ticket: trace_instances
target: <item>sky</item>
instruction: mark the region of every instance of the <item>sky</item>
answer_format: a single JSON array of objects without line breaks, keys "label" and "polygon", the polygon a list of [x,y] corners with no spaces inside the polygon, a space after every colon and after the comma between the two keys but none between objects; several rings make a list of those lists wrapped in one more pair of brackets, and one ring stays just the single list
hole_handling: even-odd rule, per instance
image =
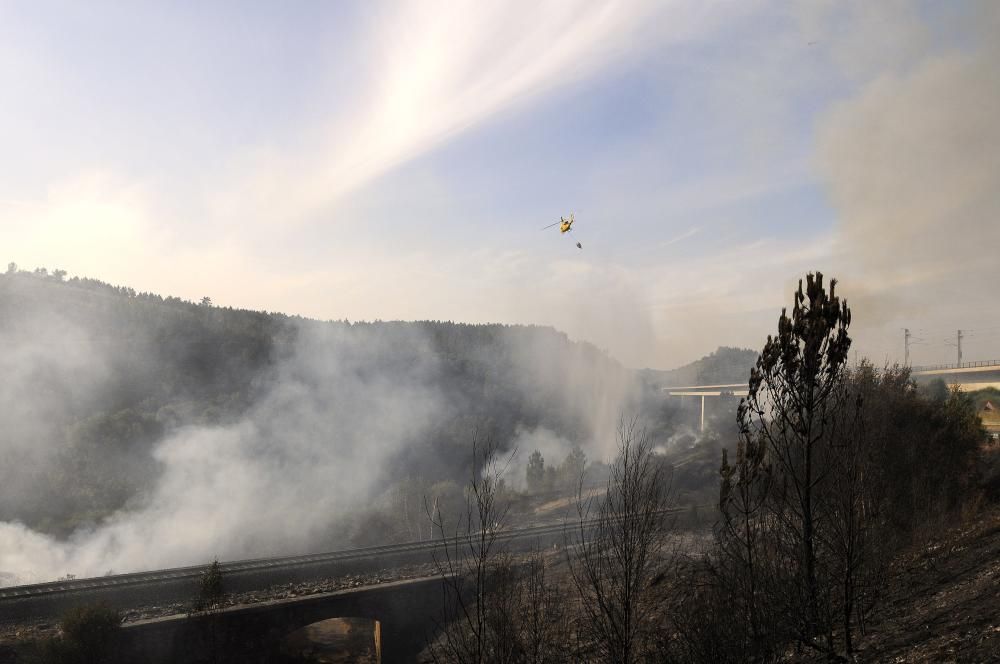
[{"label": "sky", "polygon": [[[760,348],[803,274],[818,270],[841,281],[837,291],[853,306],[855,349],[877,363],[903,361],[903,327],[913,331],[912,364],[954,362],[956,330],[965,330],[963,360],[1000,359],[1000,45],[1000,4],[988,2],[764,2],[442,1],[253,3],[0,2],[0,258],[30,270],[41,266],[167,295],[324,319],[430,319],[551,325],[606,350],[628,366],[670,368],[727,345]],[[572,212],[577,220],[570,238],[543,227]]]}]

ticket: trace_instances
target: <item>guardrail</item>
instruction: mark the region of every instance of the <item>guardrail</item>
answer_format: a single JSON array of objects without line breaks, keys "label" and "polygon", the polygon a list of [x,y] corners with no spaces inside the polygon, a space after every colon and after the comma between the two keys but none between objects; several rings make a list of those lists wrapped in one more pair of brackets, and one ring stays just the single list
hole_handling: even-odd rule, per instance
[{"label": "guardrail", "polygon": [[956,364],[929,365],[925,366],[912,366],[910,371],[915,372],[936,370],[957,369],[989,367],[996,367],[1000,370],[1000,360],[986,360]]},{"label": "guardrail", "polygon": [[[79,579],[68,579],[25,585],[0,588],[0,602],[66,594],[171,582],[183,579],[198,579],[209,565],[191,566]],[[269,571],[422,551],[431,552],[444,545],[452,545],[465,539],[458,537],[378,546],[314,554],[254,559],[220,563],[223,574],[236,574]],[[593,527],[599,520],[593,519],[582,523],[572,521],[497,532],[494,537],[499,541],[509,541],[532,536],[536,537]],[[678,514],[687,511],[690,507],[667,509],[666,514]]]}]

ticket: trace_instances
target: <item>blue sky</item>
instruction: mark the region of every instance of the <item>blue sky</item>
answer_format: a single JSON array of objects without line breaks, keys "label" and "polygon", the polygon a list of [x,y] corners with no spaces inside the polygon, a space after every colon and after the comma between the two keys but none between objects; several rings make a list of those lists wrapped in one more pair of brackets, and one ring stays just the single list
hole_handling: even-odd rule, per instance
[{"label": "blue sky", "polygon": [[[597,344],[631,366],[673,367],[724,345],[760,346],[798,277],[812,268],[842,277],[847,298],[855,300],[858,348],[878,361],[901,356],[901,327],[924,329],[936,339],[955,327],[983,330],[965,359],[999,348],[1000,302],[994,276],[1000,139],[992,111],[1000,110],[995,7],[989,3],[829,2],[423,2],[384,3],[0,3],[0,242],[8,259],[30,269],[40,265],[193,299],[208,295],[220,304],[338,319],[439,319],[551,324]],[[538,229],[572,210],[579,221],[572,240]],[[952,350],[940,343],[921,348],[917,361],[946,361]]]}]

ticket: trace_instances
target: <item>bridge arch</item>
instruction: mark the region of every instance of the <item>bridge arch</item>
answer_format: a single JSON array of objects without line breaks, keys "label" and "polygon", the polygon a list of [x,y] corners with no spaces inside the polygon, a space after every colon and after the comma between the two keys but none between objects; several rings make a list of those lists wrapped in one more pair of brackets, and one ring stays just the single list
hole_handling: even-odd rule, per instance
[{"label": "bridge arch", "polygon": [[381,664],[382,660],[381,625],[380,621],[370,618],[348,617],[339,617],[327,619],[301,627],[285,637],[282,647],[288,655],[319,662],[342,661],[360,664]]}]

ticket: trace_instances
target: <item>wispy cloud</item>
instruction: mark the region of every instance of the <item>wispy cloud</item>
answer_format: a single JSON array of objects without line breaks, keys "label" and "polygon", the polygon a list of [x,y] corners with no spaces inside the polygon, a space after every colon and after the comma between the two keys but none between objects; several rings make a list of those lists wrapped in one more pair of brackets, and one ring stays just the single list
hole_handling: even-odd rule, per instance
[{"label": "wispy cloud", "polygon": [[[380,7],[369,3],[330,29],[339,39],[329,59],[292,57],[276,69],[310,63],[317,70],[302,78],[317,91],[283,97],[279,88],[262,108],[223,141],[174,146],[174,135],[151,136],[147,123],[112,131],[99,123],[122,118],[121,106],[107,102],[134,94],[129,84],[104,98],[82,100],[72,85],[76,50],[51,37],[0,50],[24,62],[0,62],[0,81],[21,111],[0,110],[0,137],[31,134],[7,164],[0,192],[0,246],[25,267],[44,265],[189,298],[211,295],[217,302],[322,317],[443,318],[551,323],[609,348],[629,364],[682,362],[718,344],[758,338],[772,327],[750,322],[762,308],[777,312],[801,271],[820,268],[844,278],[845,292],[854,291],[861,321],[930,316],[916,294],[923,286],[955,313],[996,296],[984,289],[995,263],[996,157],[996,49],[985,46],[993,3],[972,4],[951,16],[962,48],[935,38],[927,17],[913,3],[829,3],[747,9],[743,3],[569,1],[535,6],[492,0],[457,3],[413,0]],[[535,137],[554,120],[552,108],[565,96],[580,128],[540,147],[524,139],[516,169],[490,151],[489,141],[524,126]],[[591,209],[579,229],[585,250],[524,240],[524,221],[583,204]],[[228,71],[209,67],[200,89],[225,90]],[[238,114],[243,98],[219,93],[217,117]],[[157,116],[157,126],[170,119],[216,130],[200,113],[194,118]],[[66,124],[33,133],[27,121],[45,110],[48,124]],[[237,41],[233,61],[251,60],[255,49]],[[162,173],[129,168],[134,161],[163,163]],[[116,168],[100,162],[105,144],[120,157]],[[544,182],[528,194],[516,189],[534,174]],[[187,79],[186,64],[206,58],[179,58],[177,79]],[[576,165],[557,155],[564,150],[585,157]],[[465,179],[466,162],[483,171]],[[339,66],[350,76],[324,73]],[[961,284],[973,272],[975,288]],[[101,73],[103,59],[87,71]]]},{"label": "wispy cloud", "polygon": [[692,227],[683,233],[672,238],[664,242],[660,243],[659,248],[665,248],[683,241],[694,236],[699,233],[701,229],[698,227]]},{"label": "wispy cloud", "polygon": [[[246,211],[279,222],[299,219],[325,211],[339,197],[371,181],[394,166],[431,149],[456,134],[539,97],[558,93],[570,84],[603,71],[611,64],[642,51],[654,36],[657,42],[688,39],[704,30],[717,19],[708,6],[677,3],[591,1],[550,3],[530,6],[496,0],[457,2],[403,2],[380,21],[366,40],[369,88],[351,92],[351,111],[323,129],[313,150],[288,152],[276,145],[249,156],[242,170],[216,202],[216,210],[229,217]],[[670,30],[648,31],[650,18],[669,16]]]}]

